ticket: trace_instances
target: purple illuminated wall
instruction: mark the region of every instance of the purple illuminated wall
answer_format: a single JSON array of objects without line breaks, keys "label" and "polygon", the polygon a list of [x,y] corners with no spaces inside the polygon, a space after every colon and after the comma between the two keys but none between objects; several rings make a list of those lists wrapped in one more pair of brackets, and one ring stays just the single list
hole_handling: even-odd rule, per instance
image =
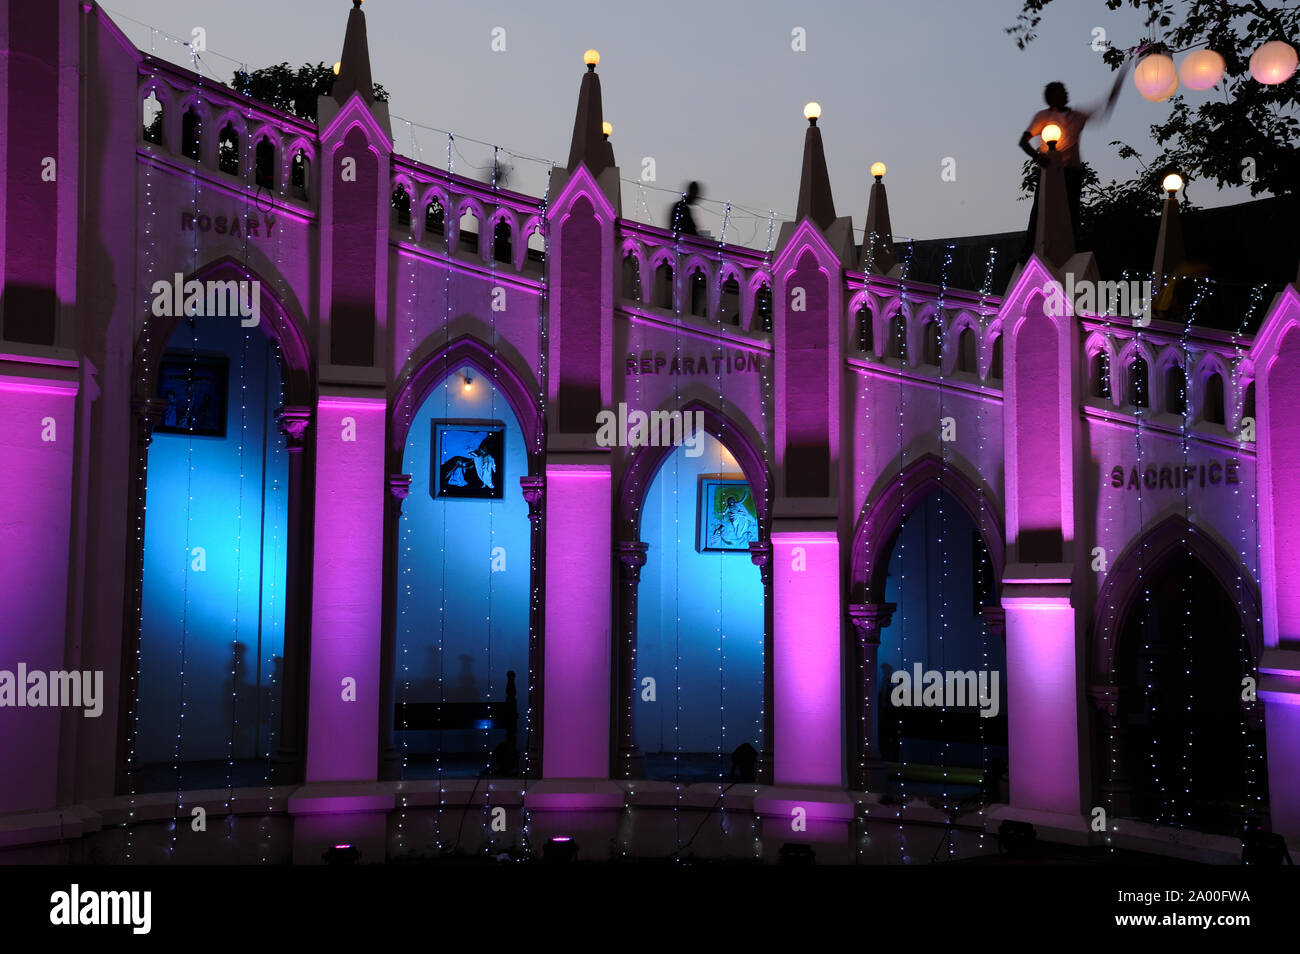
[{"label": "purple illuminated wall", "polygon": [[[19,662],[30,670],[64,670],[64,651],[69,538],[71,515],[69,491],[73,468],[76,383],[30,377],[0,377],[0,538],[0,601],[6,618],[0,630],[0,669],[16,672]],[[49,808],[55,806],[61,709],[55,708],[6,708],[0,712],[0,813]],[[104,699],[101,718],[113,719],[113,708]]]},{"label": "purple illuminated wall", "polygon": [[1042,315],[1029,314],[1015,328],[1015,419],[1023,424],[1014,437],[1017,446],[1016,467],[1013,483],[1018,492],[1014,532],[1018,543],[1020,560],[1029,563],[1053,563],[1062,560],[1061,427],[1058,411],[1058,350],[1058,330],[1054,322]]},{"label": "purple illuminated wall", "polygon": [[545,499],[547,576],[546,580],[543,775],[553,778],[607,778],[609,769],[611,638],[611,584],[612,536],[610,526],[612,479],[608,464],[596,462],[547,465]]},{"label": "purple illuminated wall", "polygon": [[1075,614],[1069,602],[1068,588],[1041,586],[1037,595],[1002,599],[1006,612],[1007,701],[1011,802],[1016,807],[1078,815],[1081,795],[1078,756],[1078,711],[1075,700],[1079,697],[1076,661]]},{"label": "purple illuminated wall", "polygon": [[[307,773],[308,782],[374,778],[377,768],[384,511],[384,466],[385,400],[321,395],[318,407],[314,580],[313,585]],[[355,679],[355,702],[343,700],[343,679]]]},{"label": "purple illuminated wall", "polygon": [[775,726],[774,780],[776,784],[835,786],[842,785],[842,721],[840,547],[836,532],[832,530],[821,532],[771,533],[774,590],[773,647],[773,679]]}]

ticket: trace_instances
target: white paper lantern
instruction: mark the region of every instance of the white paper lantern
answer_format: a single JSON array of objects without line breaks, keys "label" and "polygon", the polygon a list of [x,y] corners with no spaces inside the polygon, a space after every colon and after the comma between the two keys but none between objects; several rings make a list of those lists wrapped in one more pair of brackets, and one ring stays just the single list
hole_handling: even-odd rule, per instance
[{"label": "white paper lantern", "polygon": [[1275,85],[1285,82],[1296,71],[1298,59],[1295,49],[1285,42],[1278,40],[1267,42],[1260,46],[1251,57],[1249,66],[1252,77],[1259,82],[1266,85]]},{"label": "white paper lantern", "polygon": [[1141,95],[1146,99],[1153,102],[1161,102],[1171,97],[1178,88],[1178,74],[1172,57],[1165,54],[1151,54],[1141,58],[1134,71],[1134,82]]},{"label": "white paper lantern", "polygon": [[1209,89],[1217,84],[1223,77],[1226,67],[1224,59],[1221,55],[1211,49],[1199,49],[1188,54],[1183,60],[1179,68],[1179,77],[1182,85],[1192,90],[1201,91]]}]

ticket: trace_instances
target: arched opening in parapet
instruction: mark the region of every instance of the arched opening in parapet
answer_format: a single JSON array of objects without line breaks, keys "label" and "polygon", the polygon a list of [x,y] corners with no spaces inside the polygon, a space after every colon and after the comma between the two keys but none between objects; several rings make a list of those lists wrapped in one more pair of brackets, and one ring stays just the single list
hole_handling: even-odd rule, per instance
[{"label": "arched opening in parapet", "polygon": [[707,277],[702,269],[697,268],[691,271],[688,281],[689,297],[689,312],[693,317],[708,318],[708,304]]},{"label": "arched opening in parapet", "polygon": [[142,102],[142,134],[145,141],[161,145],[163,141],[163,125],[164,109],[155,92],[151,90],[148,96]]},{"label": "arched opening in parapet", "polygon": [[691,445],[678,446],[662,461],[647,491],[641,509],[640,538],[647,546],[637,594],[634,740],[644,757],[646,777],[678,780],[731,779],[733,753],[744,744],[761,753],[764,742],[764,670],[765,596],[759,567],[752,563],[750,545],[760,539],[761,492],[724,443],[702,430],[696,430]]},{"label": "arched opening in parapet", "polygon": [[891,790],[942,798],[950,805],[967,798],[997,799],[1007,762],[1007,668],[1004,636],[990,632],[984,609],[997,607],[997,588],[993,559],[973,518],[954,497],[936,485],[907,512],[889,544],[883,602],[894,605],[889,624],[881,630],[875,681],[878,745]]},{"label": "arched opening in parapet", "polygon": [[255,151],[255,184],[259,187],[271,190],[275,189],[275,169],[276,149],[270,138],[264,135],[259,141]]},{"label": "arched opening in parapet", "polygon": [[1238,837],[1249,817],[1265,815],[1269,798],[1262,702],[1243,703],[1244,679],[1258,679],[1248,623],[1238,605],[1252,605],[1251,595],[1241,600],[1198,555],[1197,549],[1180,544],[1149,560],[1135,577],[1129,566],[1123,569],[1129,593],[1115,633],[1113,689],[1117,697],[1115,718],[1098,713],[1094,750],[1100,802],[1111,814]]},{"label": "arched opening in parapet", "polygon": [[184,156],[198,162],[201,155],[202,127],[202,122],[197,111],[194,107],[190,107],[183,115],[182,121],[181,151]]},{"label": "arched opening in parapet", "polygon": [[1129,362],[1127,369],[1127,403],[1136,410],[1148,408],[1149,404],[1149,380],[1148,364],[1144,358],[1139,355],[1134,355]]},{"label": "arched opening in parapet", "polygon": [[905,317],[900,313],[894,315],[890,323],[889,357],[907,364],[908,357],[907,346],[907,329]]},{"label": "arched opening in parapet", "polygon": [[674,275],[672,266],[666,261],[659,264],[654,273],[655,279],[654,296],[652,304],[660,308],[671,310],[675,308],[674,295]]},{"label": "arched opening in parapet", "polygon": [[1225,398],[1223,377],[1218,372],[1211,372],[1204,379],[1204,390],[1201,413],[1201,418],[1204,422],[1221,425],[1225,423]]},{"label": "arched opening in parapet", "polygon": [[305,150],[300,147],[294,154],[290,171],[290,183],[295,196],[301,200],[307,200],[309,196],[310,166],[310,161]]},{"label": "arched opening in parapet", "polygon": [[232,175],[240,175],[241,171],[240,141],[239,136],[232,123],[228,122],[221,130],[218,136],[217,151],[218,167],[222,172]]},{"label": "arched opening in parapet", "polygon": [[419,402],[406,433],[401,469],[412,478],[397,528],[396,596],[392,683],[393,743],[405,778],[517,776],[526,742],[530,673],[529,656],[531,526],[519,478],[528,474],[527,442],[519,421],[494,374],[469,361],[450,365]]},{"label": "arched opening in parapet", "polygon": [[940,323],[936,318],[925,323],[922,336],[923,344],[923,363],[930,366],[939,367],[942,361],[943,337]]},{"label": "arched opening in parapet", "polygon": [[426,236],[443,236],[445,232],[445,211],[438,198],[434,197],[428,201],[425,210],[424,232]]},{"label": "arched opening in parapet", "polygon": [[288,589],[290,465],[286,439],[277,426],[277,411],[286,404],[280,348],[263,332],[271,325],[264,314],[260,329],[242,327],[239,316],[184,318],[167,340],[155,378],[161,417],[148,447],[135,719],[128,726],[127,777],[132,791],[221,788],[266,782],[281,738]]},{"label": "arched opening in parapet", "polygon": [[772,333],[773,305],[771,287],[765,282],[759,286],[755,295],[754,308],[754,314],[751,329],[767,333]]},{"label": "arched opening in parapet", "polygon": [[969,327],[965,327],[960,333],[958,339],[958,349],[956,367],[957,371],[970,374],[978,374],[977,351],[977,337],[975,331]]},{"label": "arched opening in parapet", "polygon": [[864,303],[859,306],[855,316],[855,343],[857,351],[864,354],[870,354],[873,349],[873,315],[868,305]]},{"label": "arched opening in parapet", "polygon": [[1111,370],[1109,353],[1104,350],[1099,350],[1092,355],[1089,364],[1089,372],[1090,392],[1093,397],[1107,399],[1111,397]]},{"label": "arched opening in parapet", "polygon": [[741,322],[740,305],[740,284],[735,274],[729,274],[721,284],[718,317],[720,323],[739,326]]},{"label": "arched opening in parapet", "polygon": [[405,185],[399,183],[393,191],[391,198],[392,220],[393,225],[399,228],[408,228],[411,223],[411,195]]},{"label": "arched opening in parapet", "polygon": [[1186,414],[1187,408],[1187,398],[1186,375],[1182,367],[1175,363],[1166,370],[1165,385],[1165,409],[1167,413],[1181,416]]},{"label": "arched opening in parapet", "polygon": [[477,252],[479,248],[479,238],[478,233],[479,223],[478,218],[472,208],[467,207],[462,214],[459,221],[457,242],[460,250],[471,252]]},{"label": "arched opening in parapet", "polygon": [[493,258],[496,263],[513,264],[513,255],[512,232],[508,221],[503,217],[496,221],[493,231]]}]

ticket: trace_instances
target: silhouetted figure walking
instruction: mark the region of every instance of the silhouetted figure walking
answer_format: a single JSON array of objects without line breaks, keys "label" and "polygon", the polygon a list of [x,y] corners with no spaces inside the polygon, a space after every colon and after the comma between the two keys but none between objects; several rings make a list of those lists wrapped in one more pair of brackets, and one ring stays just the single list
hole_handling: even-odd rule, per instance
[{"label": "silhouetted figure walking", "polygon": [[669,227],[675,234],[686,235],[699,235],[690,208],[700,196],[699,184],[691,180],[682,198],[673,207],[670,218]]},{"label": "silhouetted figure walking", "polygon": [[[1105,101],[1083,109],[1070,108],[1068,93],[1063,83],[1054,80],[1044,88],[1044,99],[1048,107],[1038,111],[1022,134],[1018,145],[1040,168],[1048,165],[1049,146],[1042,140],[1037,148],[1030,145],[1031,140],[1040,136],[1045,127],[1054,123],[1061,129],[1061,135],[1054,151],[1062,164],[1072,228],[1077,242],[1080,233],[1079,224],[1084,170],[1080,154],[1080,140],[1084,126],[1099,113],[1102,120],[1108,117],[1117,99],[1127,70],[1123,70],[1119,74]],[[1038,186],[1036,181],[1033,204],[1020,261],[1027,261],[1034,250],[1039,204]]]}]

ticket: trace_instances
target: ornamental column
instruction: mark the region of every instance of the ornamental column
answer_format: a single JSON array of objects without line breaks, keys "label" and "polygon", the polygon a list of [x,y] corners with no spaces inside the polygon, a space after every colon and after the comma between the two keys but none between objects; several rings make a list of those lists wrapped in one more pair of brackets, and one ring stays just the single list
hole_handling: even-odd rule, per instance
[{"label": "ornamental column", "polygon": [[380,672],[381,682],[380,735],[382,749],[380,768],[380,778],[395,779],[400,775],[401,754],[395,744],[394,723],[397,677],[395,670],[397,629],[397,606],[400,582],[398,578],[400,557],[401,522],[403,501],[409,496],[412,474],[389,474],[387,482],[389,492],[386,501],[386,535],[384,576],[385,582],[384,633]]},{"label": "ornamental column", "polygon": [[277,428],[285,437],[288,454],[288,545],[287,549],[282,701],[280,741],[272,763],[272,774],[277,783],[289,783],[301,780],[304,738],[307,667],[308,617],[304,607],[304,595],[310,591],[310,578],[305,572],[311,539],[304,532],[303,503],[308,497],[309,469],[305,452],[312,408],[303,406],[285,406],[276,414]]},{"label": "ornamental column", "polygon": [[1101,766],[1102,782],[1100,788],[1102,805],[1110,816],[1126,816],[1132,813],[1132,788],[1126,773],[1123,732],[1121,694],[1119,687],[1113,684],[1098,684],[1090,687],[1088,694],[1097,716],[1097,725],[1101,738],[1103,764]]},{"label": "ornamental column", "polygon": [[773,617],[772,568],[771,561],[772,551],[770,542],[761,540],[750,544],[751,562],[759,568],[764,597],[764,676],[763,741],[757,768],[757,778],[759,784],[773,784],[773,753],[774,719],[773,693],[774,685],[772,659]]},{"label": "ornamental column", "polygon": [[877,684],[879,643],[881,631],[889,625],[896,607],[893,603],[850,604],[848,611],[857,637],[854,644],[855,687],[857,691],[856,707],[857,725],[855,752],[857,756],[857,764],[851,768],[851,777],[856,788],[863,791],[883,791],[887,782],[888,770],[880,752],[878,738],[879,713],[877,704],[880,688]]},{"label": "ornamental column", "polygon": [[540,776],[542,767],[541,730],[543,723],[543,695],[539,681],[545,666],[544,614],[542,604],[542,595],[545,591],[544,511],[545,477],[536,475],[520,477],[521,490],[528,507],[530,526],[530,580],[528,706],[525,724],[525,742],[522,752],[521,775],[531,778]]},{"label": "ornamental column", "polygon": [[615,555],[619,562],[619,646],[617,684],[619,688],[618,739],[615,763],[615,775],[622,778],[644,777],[644,759],[635,742],[634,729],[634,711],[637,692],[636,661],[638,614],[638,596],[641,568],[646,564],[648,544],[640,541],[619,541],[615,547]]},{"label": "ornamental column", "polygon": [[133,729],[138,709],[139,673],[137,667],[142,609],[144,546],[144,513],[147,482],[148,449],[152,442],[154,431],[164,418],[166,401],[162,398],[133,396],[131,402],[131,421],[133,456],[131,485],[134,496],[131,507],[136,526],[128,529],[126,564],[131,569],[131,589],[124,607],[122,652],[120,661],[118,743],[116,790],[130,791],[130,773],[134,767]]}]

